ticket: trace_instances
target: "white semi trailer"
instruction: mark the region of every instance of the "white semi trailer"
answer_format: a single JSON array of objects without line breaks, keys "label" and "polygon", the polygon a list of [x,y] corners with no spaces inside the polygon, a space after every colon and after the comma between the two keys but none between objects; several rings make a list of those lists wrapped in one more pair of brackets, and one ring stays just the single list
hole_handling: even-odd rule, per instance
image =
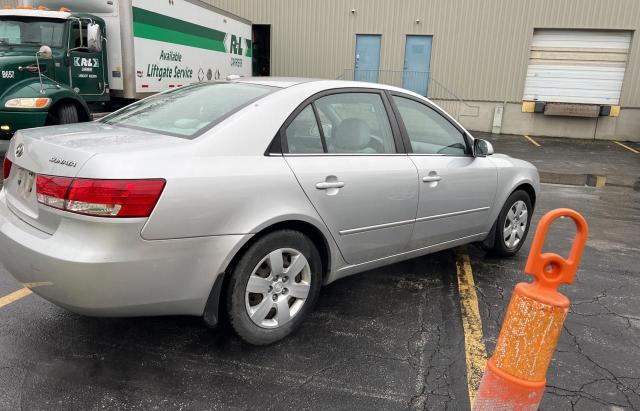
[{"label": "white semi trailer", "polygon": [[67,9],[74,13],[84,13],[102,18],[106,25],[107,75],[111,96],[129,99],[138,99],[154,93],[196,82],[219,80],[231,75],[250,76],[252,69],[252,36],[251,22],[247,20],[197,0],[32,0],[27,2],[35,7],[44,6],[52,10]]}]

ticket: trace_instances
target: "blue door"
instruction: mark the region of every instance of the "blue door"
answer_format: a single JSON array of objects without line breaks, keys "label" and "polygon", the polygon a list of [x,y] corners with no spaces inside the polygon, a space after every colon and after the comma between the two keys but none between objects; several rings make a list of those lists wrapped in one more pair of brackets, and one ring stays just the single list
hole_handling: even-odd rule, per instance
[{"label": "blue door", "polygon": [[356,48],[355,61],[354,80],[359,81],[377,82],[380,59],[380,55],[381,35],[366,35],[356,34]]},{"label": "blue door", "polygon": [[429,78],[430,59],[432,44],[432,36],[420,35],[406,35],[404,68],[403,77],[403,88],[413,91],[427,97]]}]

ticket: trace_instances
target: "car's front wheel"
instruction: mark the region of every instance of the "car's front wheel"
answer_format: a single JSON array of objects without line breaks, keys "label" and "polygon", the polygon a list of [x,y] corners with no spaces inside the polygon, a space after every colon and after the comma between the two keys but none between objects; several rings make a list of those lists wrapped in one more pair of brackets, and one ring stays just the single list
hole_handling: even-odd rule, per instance
[{"label": "car's front wheel", "polygon": [[518,190],[511,194],[503,206],[496,223],[495,241],[491,250],[498,255],[508,257],[515,255],[521,248],[527,236],[533,209],[529,195],[526,191]]},{"label": "car's front wheel", "polygon": [[317,249],[311,240],[300,232],[291,230],[282,230],[270,233],[259,239],[246,250],[232,271],[227,290],[227,308],[231,325],[237,334],[245,341],[255,345],[266,345],[276,342],[296,330],[313,307],[318,297],[322,281],[322,265]]}]

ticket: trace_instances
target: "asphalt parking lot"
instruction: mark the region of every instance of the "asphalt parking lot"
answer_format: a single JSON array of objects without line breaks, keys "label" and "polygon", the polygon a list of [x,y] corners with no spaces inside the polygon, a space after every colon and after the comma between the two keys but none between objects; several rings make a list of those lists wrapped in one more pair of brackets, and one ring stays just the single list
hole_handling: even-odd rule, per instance
[{"label": "asphalt parking lot", "polygon": [[[491,355],[508,301],[515,284],[526,279],[523,272],[532,234],[517,258],[497,260],[473,245],[435,254],[339,280],[325,288],[315,311],[297,334],[273,346],[258,348],[244,344],[225,327],[210,330],[198,318],[178,317],[119,319],[95,319],[72,314],[31,294],[0,307],[0,409],[286,409],[469,409],[468,361],[462,305],[466,303],[459,291],[460,264],[468,255],[480,316],[482,341]],[[548,385],[541,409],[640,409],[640,245],[640,194],[636,182],[640,172],[640,155],[608,142],[575,142],[571,140],[537,139],[538,147],[519,136],[489,136],[496,150],[532,160],[542,171],[607,175],[607,185],[598,188],[544,183],[534,216],[533,227],[545,212],[558,207],[571,207],[582,213],[590,224],[590,235],[575,284],[562,288],[573,304],[548,374]],[[553,227],[544,250],[567,254],[574,228],[567,220]],[[0,299],[22,288],[0,267]]]}]

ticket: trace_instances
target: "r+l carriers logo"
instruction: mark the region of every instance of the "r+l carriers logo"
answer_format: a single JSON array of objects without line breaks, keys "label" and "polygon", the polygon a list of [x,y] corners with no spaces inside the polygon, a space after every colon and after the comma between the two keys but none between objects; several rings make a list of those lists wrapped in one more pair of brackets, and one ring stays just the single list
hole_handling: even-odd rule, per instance
[{"label": "r+l carriers logo", "polygon": [[237,36],[235,35],[231,35],[229,48],[229,52],[232,54],[240,55],[241,56],[244,54],[242,37]]},{"label": "r+l carriers logo", "polygon": [[73,57],[73,62],[74,66],[79,67],[83,67],[98,68],[99,66],[99,59],[97,58],[89,58],[77,57]]},{"label": "r+l carriers logo", "polygon": [[231,55],[230,64],[231,67],[236,67],[241,68],[243,65],[243,61],[241,57],[245,56],[250,50],[251,45],[250,40],[244,39],[242,37],[231,34],[227,34],[225,37],[225,47]]}]

